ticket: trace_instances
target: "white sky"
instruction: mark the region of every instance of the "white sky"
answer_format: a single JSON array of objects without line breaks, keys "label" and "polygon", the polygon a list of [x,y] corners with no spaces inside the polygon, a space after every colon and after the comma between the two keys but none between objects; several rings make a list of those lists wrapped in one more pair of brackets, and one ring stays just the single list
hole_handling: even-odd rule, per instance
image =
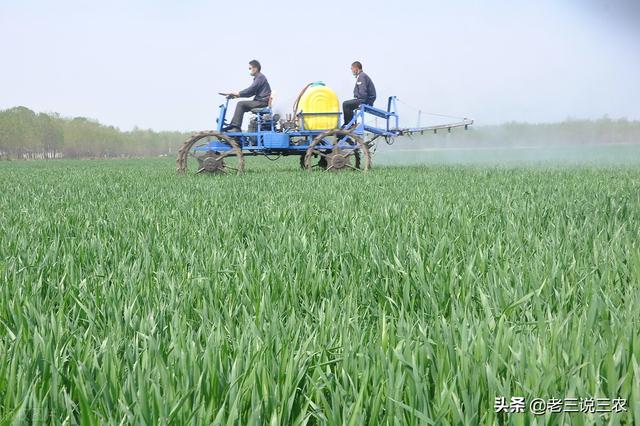
[{"label": "white sky", "polygon": [[[336,90],[342,100],[350,97],[354,81],[348,68],[353,60],[360,60],[377,86],[379,107],[392,93],[405,102],[431,112],[473,117],[479,125],[509,121],[544,122],[573,118],[624,117],[640,120],[640,8],[634,0],[444,1],[419,0],[319,1],[184,1],[154,0],[91,2],[76,0],[0,0],[0,109],[23,105],[38,111],[59,112],[66,116],[87,116],[127,130],[135,126],[160,130],[191,130],[212,128],[221,99],[216,92],[242,89],[250,84],[246,62],[257,57],[276,94],[276,108],[287,113],[298,91],[308,82],[322,80]],[[405,125],[415,125],[415,112],[401,109]]]}]

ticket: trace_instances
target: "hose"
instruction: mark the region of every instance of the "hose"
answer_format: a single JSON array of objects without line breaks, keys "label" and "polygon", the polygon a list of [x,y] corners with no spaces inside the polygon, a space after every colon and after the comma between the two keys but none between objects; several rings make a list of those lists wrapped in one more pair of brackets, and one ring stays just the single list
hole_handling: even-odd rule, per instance
[{"label": "hose", "polygon": [[298,111],[299,102],[302,97],[306,91],[313,83],[310,83],[306,85],[299,94],[296,99],[293,106],[293,117],[295,117]]}]

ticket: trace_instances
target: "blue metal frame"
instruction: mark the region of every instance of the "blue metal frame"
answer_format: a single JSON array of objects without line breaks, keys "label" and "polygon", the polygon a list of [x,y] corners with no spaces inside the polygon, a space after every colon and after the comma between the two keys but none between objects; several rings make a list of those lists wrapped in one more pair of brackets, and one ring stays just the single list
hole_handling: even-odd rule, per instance
[{"label": "blue metal frame", "polygon": [[[244,155],[301,155],[308,149],[312,141],[319,135],[334,129],[314,130],[305,130],[304,125],[304,116],[337,115],[339,121],[342,113],[338,112],[315,112],[311,113],[299,112],[296,116],[300,118],[301,128],[297,130],[276,130],[276,123],[272,118],[272,108],[266,107],[255,113],[257,128],[255,132],[224,132],[224,134],[235,139],[240,144]],[[375,139],[379,137],[391,138],[434,130],[443,129],[472,125],[473,121],[465,119],[461,122],[440,126],[409,128],[401,129],[399,125],[399,118],[396,107],[396,96],[390,96],[387,103],[387,111],[368,105],[361,105],[350,122],[345,124],[342,128],[349,129],[359,137]],[[212,151],[223,152],[231,149],[226,143],[216,140],[212,140],[207,144],[199,146],[193,151]],[[220,106],[220,110],[216,125],[216,131],[223,133],[223,129],[227,126],[226,118],[229,102],[228,98],[225,103]],[[364,119],[368,116],[373,116],[384,120],[384,127],[369,126]],[[328,142],[318,144],[317,148],[321,150],[323,146],[327,148],[332,147]]]}]

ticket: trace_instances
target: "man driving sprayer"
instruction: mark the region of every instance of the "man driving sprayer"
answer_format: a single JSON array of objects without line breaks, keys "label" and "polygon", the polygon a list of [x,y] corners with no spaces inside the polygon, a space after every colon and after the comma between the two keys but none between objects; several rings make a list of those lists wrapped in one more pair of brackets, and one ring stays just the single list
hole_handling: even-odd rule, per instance
[{"label": "man driving sprayer", "polygon": [[238,102],[232,119],[229,126],[222,130],[226,132],[240,132],[244,114],[252,109],[267,107],[271,96],[271,89],[266,77],[261,72],[261,67],[260,62],[254,59],[249,62],[249,69],[250,75],[254,77],[253,83],[247,88],[239,92],[230,93],[225,95],[230,99],[239,98],[245,98],[254,96],[253,100]]},{"label": "man driving sprayer", "polygon": [[361,62],[355,61],[351,66],[351,70],[356,79],[356,83],[354,89],[354,99],[348,100],[343,102],[344,123],[345,126],[349,124],[353,118],[354,114],[354,110],[358,109],[363,104],[373,106],[376,99],[376,92],[375,87],[371,79],[367,74],[363,72]]}]

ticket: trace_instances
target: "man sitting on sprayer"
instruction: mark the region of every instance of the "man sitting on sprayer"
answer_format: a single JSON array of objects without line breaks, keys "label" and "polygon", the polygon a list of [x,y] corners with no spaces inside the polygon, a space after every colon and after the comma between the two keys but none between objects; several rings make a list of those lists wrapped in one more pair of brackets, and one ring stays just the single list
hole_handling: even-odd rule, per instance
[{"label": "man sitting on sprayer", "polygon": [[353,118],[354,114],[354,110],[358,109],[363,104],[373,106],[376,99],[376,92],[375,87],[371,79],[362,69],[362,65],[359,61],[355,61],[351,66],[351,71],[356,78],[356,82],[354,90],[354,99],[343,102],[344,122],[345,126],[349,124]]},{"label": "man sitting on sprayer", "polygon": [[249,74],[255,78],[251,86],[239,92],[233,92],[228,95],[229,98],[245,98],[254,96],[253,101],[241,101],[237,103],[235,112],[229,126],[223,130],[227,132],[240,132],[244,115],[247,112],[255,108],[262,108],[268,106],[271,95],[271,89],[266,77],[261,72],[261,67],[260,62],[254,59],[249,62]]}]

